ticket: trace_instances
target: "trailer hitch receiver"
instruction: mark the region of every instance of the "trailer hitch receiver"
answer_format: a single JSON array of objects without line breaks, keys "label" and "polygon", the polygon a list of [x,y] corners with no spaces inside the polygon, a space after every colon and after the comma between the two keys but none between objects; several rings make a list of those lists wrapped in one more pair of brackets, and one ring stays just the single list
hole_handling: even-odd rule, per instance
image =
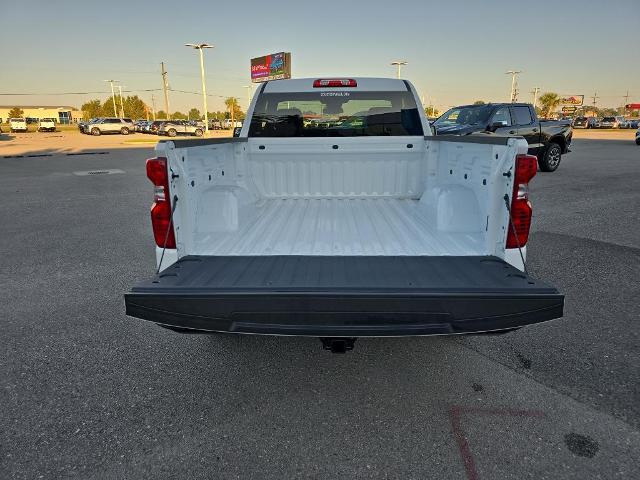
[{"label": "trailer hitch receiver", "polygon": [[323,349],[329,350],[333,353],[345,353],[354,349],[354,344],[357,339],[352,337],[347,338],[339,337],[321,337],[320,340],[322,341]]}]

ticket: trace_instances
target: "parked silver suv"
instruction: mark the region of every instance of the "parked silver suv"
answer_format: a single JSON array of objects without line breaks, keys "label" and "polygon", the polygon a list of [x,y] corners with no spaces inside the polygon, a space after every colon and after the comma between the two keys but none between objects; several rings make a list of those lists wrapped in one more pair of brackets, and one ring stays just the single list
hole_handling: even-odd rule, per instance
[{"label": "parked silver suv", "polygon": [[127,135],[130,133],[135,132],[135,128],[132,119],[124,118],[106,117],[87,125],[86,130],[93,135],[97,136],[103,134],[112,134],[110,133]]},{"label": "parked silver suv", "polygon": [[204,134],[205,127],[203,122],[182,120],[169,120],[171,121],[166,121],[161,124],[158,130],[158,135],[166,135],[173,137],[180,134],[185,135],[193,135],[200,137]]}]

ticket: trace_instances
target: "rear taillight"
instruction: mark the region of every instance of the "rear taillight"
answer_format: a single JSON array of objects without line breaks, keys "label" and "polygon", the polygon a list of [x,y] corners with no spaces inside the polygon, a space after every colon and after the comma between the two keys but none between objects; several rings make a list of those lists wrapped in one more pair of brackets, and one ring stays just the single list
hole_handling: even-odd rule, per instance
[{"label": "rear taillight", "polygon": [[513,223],[513,227],[509,224],[506,244],[506,248],[516,248],[525,246],[528,240],[531,223],[532,213],[532,209],[528,194],[528,185],[530,181],[535,175],[537,171],[537,158],[532,155],[517,155],[511,206],[511,215]]},{"label": "rear taillight", "polygon": [[151,208],[151,218],[153,231],[156,244],[160,247],[172,248],[176,248],[176,244],[174,232],[171,219],[171,205],[169,195],[169,180],[167,163],[167,159],[162,157],[147,159],[146,166],[147,175],[154,185],[154,202]]},{"label": "rear taillight", "polygon": [[335,87],[357,87],[357,82],[353,79],[318,79],[314,81],[313,86],[314,88]]}]

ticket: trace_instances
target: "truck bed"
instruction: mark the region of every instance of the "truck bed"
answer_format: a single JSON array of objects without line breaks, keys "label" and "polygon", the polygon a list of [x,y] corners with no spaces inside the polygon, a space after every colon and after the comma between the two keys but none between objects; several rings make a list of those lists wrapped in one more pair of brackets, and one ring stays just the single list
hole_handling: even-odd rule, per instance
[{"label": "truck bed", "polygon": [[264,200],[250,211],[250,218],[242,222],[237,230],[230,232],[215,232],[201,237],[196,250],[211,255],[246,255],[250,256],[271,255],[395,255],[399,256],[424,255],[436,256],[445,255],[480,255],[484,246],[478,233],[455,233],[438,231],[434,221],[426,218],[424,205],[413,199],[376,198],[372,199],[310,199],[292,198]]},{"label": "truck bed", "polygon": [[446,257],[400,256],[186,256],[153,279],[135,286],[125,297],[127,314],[169,326],[202,330],[265,334],[322,336],[382,336],[447,334],[508,329],[561,317],[564,297],[554,288],[532,279],[499,258],[488,256],[452,256]]}]

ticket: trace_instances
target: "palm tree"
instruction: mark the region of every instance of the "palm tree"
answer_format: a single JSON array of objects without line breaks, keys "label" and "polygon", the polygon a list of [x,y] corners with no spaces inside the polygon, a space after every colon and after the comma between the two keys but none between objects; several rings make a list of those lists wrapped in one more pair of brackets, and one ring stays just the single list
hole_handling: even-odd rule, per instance
[{"label": "palm tree", "polygon": [[552,111],[553,111],[559,106],[560,102],[560,98],[558,94],[551,92],[547,92],[539,97],[539,103],[541,107],[543,117],[548,117]]},{"label": "palm tree", "polygon": [[226,99],[225,100],[225,104],[227,108],[230,113],[231,120],[231,124],[234,125],[234,114],[237,107],[237,99],[234,97],[230,97]]}]

